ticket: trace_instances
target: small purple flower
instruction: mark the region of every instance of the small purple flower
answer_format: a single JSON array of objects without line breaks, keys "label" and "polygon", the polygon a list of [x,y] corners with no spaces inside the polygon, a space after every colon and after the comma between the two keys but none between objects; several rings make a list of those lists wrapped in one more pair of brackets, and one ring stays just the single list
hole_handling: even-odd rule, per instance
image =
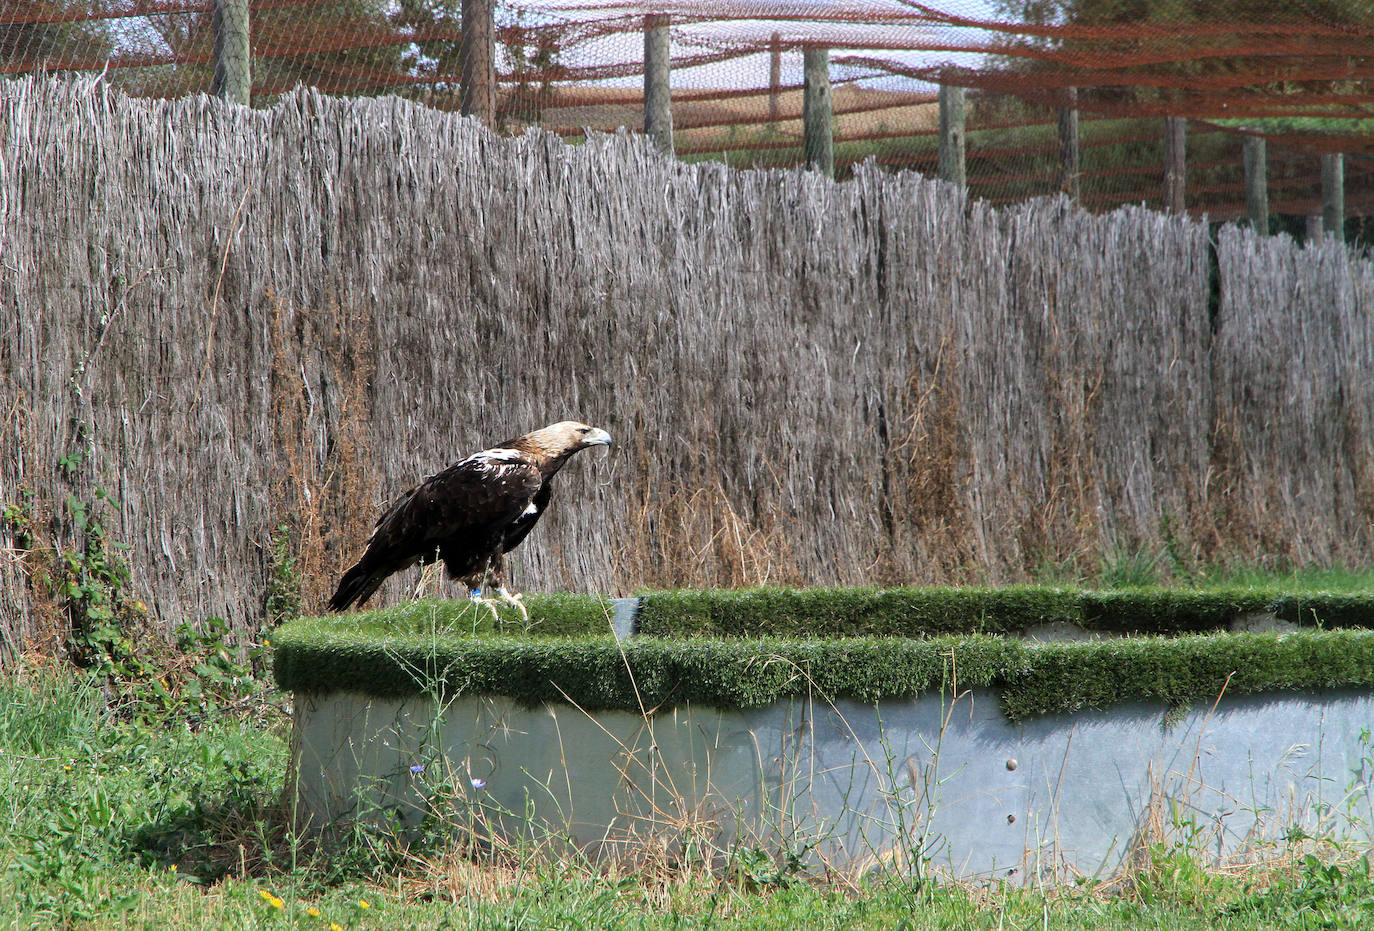
[{"label": "small purple flower", "polygon": [[410,773],[417,775],[424,773],[426,767],[422,764],[415,764],[410,767]]},{"label": "small purple flower", "polygon": [[470,782],[473,788],[480,790],[486,786],[486,781],[478,777],[471,777]]}]

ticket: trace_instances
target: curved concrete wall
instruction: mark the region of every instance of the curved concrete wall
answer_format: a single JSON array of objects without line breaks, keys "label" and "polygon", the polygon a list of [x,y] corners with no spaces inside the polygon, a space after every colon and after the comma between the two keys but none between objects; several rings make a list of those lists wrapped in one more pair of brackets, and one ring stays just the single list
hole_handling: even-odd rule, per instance
[{"label": "curved concrete wall", "polygon": [[1368,843],[1371,833],[1374,695],[1351,691],[1224,699],[1214,708],[1195,708],[1166,724],[1164,707],[1146,704],[1008,723],[992,691],[978,690],[949,701],[938,696],[870,705],[797,700],[751,711],[679,708],[648,717],[618,712],[589,715],[571,706],[520,707],[502,698],[461,698],[439,708],[431,699],[386,701],[345,694],[297,697],[295,723],[299,813],[314,829],[391,809],[413,826],[427,806],[456,821],[528,837],[569,840],[595,855],[652,838],[671,851],[694,837],[722,857],[737,845],[804,852],[806,863],[861,871],[881,865],[909,865],[913,853],[952,876],[1026,880],[1110,875],[1145,844],[1163,840],[1218,859],[1263,855],[1292,830]]}]

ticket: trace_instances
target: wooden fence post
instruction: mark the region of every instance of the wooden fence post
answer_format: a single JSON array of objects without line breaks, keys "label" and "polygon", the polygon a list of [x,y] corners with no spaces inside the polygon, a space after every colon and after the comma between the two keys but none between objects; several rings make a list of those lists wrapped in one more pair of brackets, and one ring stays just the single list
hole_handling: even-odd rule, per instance
[{"label": "wooden fence post", "polygon": [[1164,153],[1164,207],[1167,212],[1181,214],[1186,210],[1186,119],[1181,117],[1165,117]]},{"label": "wooden fence post", "polygon": [[803,115],[805,160],[808,167],[831,178],[834,174],[832,107],[828,66],[830,51],[826,48],[805,48],[804,53],[804,78]]},{"label": "wooden fence post", "polygon": [[251,60],[249,6],[248,0],[214,0],[212,22],[214,67],[211,88],[212,95],[246,106],[251,104]]},{"label": "wooden fence post", "polygon": [[659,150],[669,155],[674,153],[670,87],[670,46],[669,17],[664,14],[648,14],[644,21],[644,98],[645,102],[644,131]]},{"label": "wooden fence post", "polygon": [[493,129],[496,115],[494,57],[494,25],[492,13],[492,0],[461,0],[460,72],[461,92],[461,113],[466,116],[474,116]]},{"label": "wooden fence post", "polygon": [[1322,196],[1322,214],[1324,231],[1326,235],[1335,237],[1344,242],[1344,188],[1343,155],[1339,153],[1321,155]]},{"label": "wooden fence post", "polygon": [[943,180],[953,183],[962,191],[966,189],[965,88],[941,83],[939,93],[939,134],[938,167],[939,175]]},{"label": "wooden fence post", "polygon": [[781,57],[782,49],[781,36],[780,32],[773,32],[770,41],[770,81],[769,114],[770,122],[776,123],[779,117],[780,107],[781,81]]},{"label": "wooden fence post", "polygon": [[1243,155],[1247,214],[1250,224],[1254,230],[1262,235],[1268,233],[1267,163],[1266,140],[1261,136],[1245,136],[1243,143]]},{"label": "wooden fence post", "polygon": [[1078,206],[1081,196],[1081,176],[1079,142],[1077,99],[1077,89],[1073,87],[1064,88],[1061,97],[1062,104],[1057,110],[1060,159],[1059,190],[1070,198],[1071,202]]}]

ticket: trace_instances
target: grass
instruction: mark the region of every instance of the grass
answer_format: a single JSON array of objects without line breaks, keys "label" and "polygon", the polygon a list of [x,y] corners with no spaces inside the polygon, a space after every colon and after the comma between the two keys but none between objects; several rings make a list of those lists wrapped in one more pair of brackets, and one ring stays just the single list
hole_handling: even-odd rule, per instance
[{"label": "grass", "polygon": [[487,859],[448,845],[406,850],[355,840],[324,854],[290,838],[279,796],[287,760],[287,720],[267,690],[253,715],[228,715],[194,726],[174,711],[161,717],[116,715],[107,708],[99,688],[71,673],[22,670],[0,681],[0,813],[13,827],[0,838],[0,925],[7,928],[158,929],[501,928],[1023,928],[1126,929],[1356,928],[1374,913],[1374,887],[1363,861],[1305,858],[1277,851],[1274,865],[1242,874],[1205,870],[1193,851],[1160,846],[1134,874],[1119,882],[1043,891],[967,883],[914,885],[893,877],[801,879],[675,869],[661,863],[637,871],[600,869],[538,851]]},{"label": "grass", "polygon": [[[735,850],[722,870],[654,857],[636,865],[594,865],[543,846],[481,850],[461,835],[438,832],[404,847],[383,831],[360,830],[323,848],[293,836],[283,792],[289,760],[287,698],[265,679],[216,676],[168,690],[98,679],[76,670],[20,663],[0,677],[0,818],[10,827],[0,835],[0,928],[354,929],[385,928],[657,928],[1158,929],[1354,929],[1374,922],[1374,883],[1361,853],[1298,837],[1274,845],[1269,861],[1245,869],[1219,868],[1185,837],[1145,848],[1122,878],[1049,889],[966,882],[916,882],[892,874],[801,876]],[[1359,573],[1285,576],[1233,573],[1209,579],[1207,584],[1351,593],[1374,586]]]}]

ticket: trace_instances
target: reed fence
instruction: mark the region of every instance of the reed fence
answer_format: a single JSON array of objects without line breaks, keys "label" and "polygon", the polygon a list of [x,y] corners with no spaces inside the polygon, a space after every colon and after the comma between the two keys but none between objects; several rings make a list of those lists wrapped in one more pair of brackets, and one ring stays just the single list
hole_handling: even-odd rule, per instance
[{"label": "reed fence", "polygon": [[[0,633],[12,648],[54,635],[62,610],[35,552],[83,545],[72,503],[98,511],[108,491],[108,538],[128,544],[129,589],[164,626],[217,614],[243,630],[260,622],[276,551],[293,553],[307,611],[318,609],[388,498],[469,451],[554,420],[574,417],[608,428],[618,441],[610,455],[586,454],[562,474],[555,506],[519,553],[516,582],[527,588],[626,592],[640,587],[1011,580],[1124,552],[1172,552],[1176,558],[1368,562],[1374,554],[1373,264],[1338,244],[1304,247],[1225,226],[1217,242],[1219,302],[1210,291],[1208,226],[1135,207],[1096,217],[1057,199],[998,209],[917,175],[864,166],[845,184],[802,171],[747,171],[667,160],[637,137],[597,136],[576,147],[541,132],[503,139],[462,118],[391,98],[347,100],[299,90],[268,111],[203,98],[130,99],[98,82],[28,78],[0,83],[0,500],[31,527],[0,526]],[[383,589],[382,600],[407,597],[417,583],[410,575]]]}]

